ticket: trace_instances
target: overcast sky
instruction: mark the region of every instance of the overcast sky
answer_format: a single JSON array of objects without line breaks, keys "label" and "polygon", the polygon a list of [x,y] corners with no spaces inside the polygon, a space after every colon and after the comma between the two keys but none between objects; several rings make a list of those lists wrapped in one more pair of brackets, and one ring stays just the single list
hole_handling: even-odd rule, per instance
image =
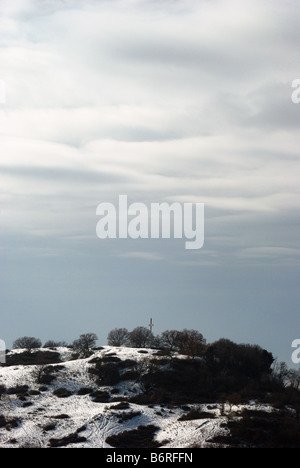
[{"label": "overcast sky", "polygon": [[[300,204],[299,190],[300,106],[291,101],[293,79],[300,78],[300,3],[294,0],[0,0],[0,78],[6,89],[5,103],[0,104],[0,237],[1,337],[10,347],[16,338],[26,335],[71,342],[82,333],[95,332],[103,345],[111,328],[147,326],[152,316],[156,334],[168,329],[196,328],[210,342],[225,337],[237,342],[258,344],[291,365],[292,341],[299,338]],[[120,194],[126,194],[131,202],[184,202],[205,204],[205,241],[202,249],[187,251],[181,239],[99,240],[96,235],[96,208],[100,202],[117,203]]]}]

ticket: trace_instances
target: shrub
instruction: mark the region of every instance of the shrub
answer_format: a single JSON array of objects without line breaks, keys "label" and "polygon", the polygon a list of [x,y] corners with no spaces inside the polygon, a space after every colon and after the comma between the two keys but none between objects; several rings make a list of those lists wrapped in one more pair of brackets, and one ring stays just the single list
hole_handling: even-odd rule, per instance
[{"label": "shrub", "polygon": [[53,448],[66,446],[70,444],[78,443],[83,442],[87,440],[85,437],[80,437],[77,432],[70,434],[62,438],[53,438],[49,440],[49,446]]},{"label": "shrub", "polygon": [[122,423],[128,420],[130,420],[136,417],[141,415],[142,414],[141,411],[133,411],[133,410],[131,411],[126,413],[126,412],[121,413],[117,414],[119,424],[120,423]]},{"label": "shrub", "polygon": [[120,374],[119,367],[118,363],[111,362],[107,362],[99,361],[94,368],[89,369],[89,372],[93,374],[97,377],[97,379],[96,383],[99,385],[113,385],[117,384],[120,380]]},{"label": "shrub", "polygon": [[109,402],[110,398],[110,394],[108,392],[104,391],[96,391],[91,394],[92,400],[93,402],[98,403],[105,403]]},{"label": "shrub", "polygon": [[36,352],[25,351],[21,353],[8,355],[7,357],[6,364],[7,366],[20,365],[32,365],[55,364],[61,362],[60,354],[56,352],[50,351],[44,351],[40,350]]},{"label": "shrub", "polygon": [[54,430],[56,427],[56,423],[50,423],[46,425],[43,428],[43,430],[47,432],[50,431]]},{"label": "shrub", "polygon": [[269,412],[250,410],[243,410],[242,417],[238,420],[233,420],[228,422],[228,427],[230,430],[230,436],[219,436],[210,440],[210,442],[215,442],[225,444],[231,447],[266,448],[300,448],[300,442],[299,438],[300,428],[300,422],[291,412],[286,410]]},{"label": "shrub", "polygon": [[77,392],[77,395],[85,395],[93,393],[93,388],[89,387],[84,387],[80,388]]},{"label": "shrub", "polygon": [[102,358],[102,362],[108,363],[112,363],[121,362],[121,359],[118,357],[112,354],[111,355],[107,355]]},{"label": "shrub", "polygon": [[7,390],[6,386],[1,384],[0,387],[0,401],[2,397],[6,392]]},{"label": "shrub", "polygon": [[19,419],[15,418],[7,419],[4,415],[0,415],[0,428],[4,427],[8,430],[10,430],[19,426]]},{"label": "shrub", "polygon": [[65,388],[59,388],[55,390],[54,389],[53,394],[59,398],[66,398],[72,395],[72,392],[69,390]]},{"label": "shrub", "polygon": [[156,448],[160,446],[158,442],[153,440],[155,433],[159,428],[153,425],[146,426],[139,426],[137,429],[125,431],[119,434],[114,435],[110,436],[106,439],[106,443],[113,447],[118,448]]},{"label": "shrub", "polygon": [[127,370],[129,371],[125,371],[120,377],[120,380],[124,381],[131,380],[138,380],[140,376],[140,375],[139,371],[135,370]]},{"label": "shrub", "polygon": [[11,395],[15,394],[16,395],[20,395],[27,396],[28,394],[29,387],[27,385],[23,385],[21,386],[11,387],[7,389],[7,394]]},{"label": "shrub", "polygon": [[24,402],[22,406],[24,408],[29,407],[33,405],[33,403],[29,401],[25,402]]},{"label": "shrub", "polygon": [[186,421],[200,419],[214,419],[215,417],[216,416],[212,413],[192,409],[186,414],[181,416],[178,420],[179,421]]},{"label": "shrub", "polygon": [[66,342],[62,341],[60,341],[48,340],[44,345],[43,347],[46,348],[53,348],[62,347],[66,347],[69,345]]},{"label": "shrub", "polygon": [[33,373],[36,381],[39,384],[49,384],[54,380],[57,378],[53,375],[53,373],[58,370],[55,367],[51,366],[40,366],[35,369]]},{"label": "shrub", "polygon": [[111,410],[120,409],[128,409],[130,408],[130,404],[128,402],[124,401],[121,402],[116,405],[110,407]]}]

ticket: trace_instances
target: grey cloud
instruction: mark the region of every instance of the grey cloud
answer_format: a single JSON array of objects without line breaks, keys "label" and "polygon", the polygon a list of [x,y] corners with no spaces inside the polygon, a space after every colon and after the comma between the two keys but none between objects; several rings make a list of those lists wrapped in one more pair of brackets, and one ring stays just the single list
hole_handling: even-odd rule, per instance
[{"label": "grey cloud", "polygon": [[[37,327],[31,333],[39,333],[46,322],[54,334],[62,320],[68,333],[76,335],[82,332],[82,312],[92,326],[112,328],[126,317],[125,327],[135,326],[142,321],[141,315],[157,311],[161,326],[196,327],[216,339],[224,335],[241,340],[261,338],[285,356],[288,340],[294,333],[299,292],[299,106],[292,104],[290,82],[297,77],[297,61],[299,44],[298,7],[295,2],[245,0],[203,1],[168,0],[64,1],[0,1],[3,8],[0,57],[7,89],[7,104],[0,109],[1,141],[1,281],[3,285],[3,332],[25,334],[26,326]],[[95,235],[97,204],[103,201],[114,202],[124,189],[132,201],[160,201],[205,202],[205,247],[197,253],[185,252],[182,242],[100,242]],[[11,331],[11,316],[20,328]]]},{"label": "grey cloud", "polygon": [[130,177],[123,174],[112,173],[105,171],[93,171],[84,169],[60,168],[25,167],[18,167],[0,166],[0,173],[16,177],[27,178],[57,184],[69,184],[78,186],[78,184],[87,184],[91,183],[96,184],[106,183],[129,182],[133,180]]}]

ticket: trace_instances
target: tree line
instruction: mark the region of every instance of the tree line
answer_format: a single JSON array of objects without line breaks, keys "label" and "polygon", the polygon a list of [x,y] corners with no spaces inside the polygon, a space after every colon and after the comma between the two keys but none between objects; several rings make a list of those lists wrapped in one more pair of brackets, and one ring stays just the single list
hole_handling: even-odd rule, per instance
[{"label": "tree line", "polygon": [[185,329],[181,331],[177,330],[167,330],[158,335],[154,336],[148,328],[139,326],[129,332],[126,328],[116,328],[110,331],[107,338],[108,345],[117,347],[126,346],[136,348],[146,348],[167,349],[170,351],[174,351],[194,357],[203,353],[206,343],[206,341],[203,336],[199,331]]},{"label": "tree line", "polygon": [[[260,375],[270,375],[281,386],[289,385],[296,389],[300,389],[300,370],[289,369],[286,363],[277,361],[271,353],[257,345],[235,343],[230,340],[222,338],[209,344],[200,332],[192,329],[176,330],[167,330],[158,335],[154,336],[148,328],[140,326],[129,331],[125,328],[115,328],[108,333],[107,342],[108,346],[120,347],[124,346],[135,348],[154,348],[165,354],[179,353],[192,358],[200,357],[203,364],[214,374],[223,374],[227,372],[231,375],[236,374],[254,378]],[[67,347],[73,350],[75,357],[89,357],[95,348],[98,338],[95,333],[86,333],[81,335],[69,345],[63,341],[47,340],[43,346],[40,339],[26,336],[18,338],[13,344],[13,349],[25,349],[29,351],[34,349],[47,348]]]}]

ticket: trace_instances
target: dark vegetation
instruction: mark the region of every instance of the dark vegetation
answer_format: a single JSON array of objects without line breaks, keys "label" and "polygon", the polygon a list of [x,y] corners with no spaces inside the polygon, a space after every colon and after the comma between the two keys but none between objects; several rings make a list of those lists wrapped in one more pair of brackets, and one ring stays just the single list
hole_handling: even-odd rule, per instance
[{"label": "dark vegetation", "polygon": [[53,391],[53,394],[59,398],[66,398],[72,395],[72,392],[69,390],[61,387]]},{"label": "dark vegetation", "polygon": [[139,426],[137,429],[125,431],[119,434],[110,436],[106,439],[106,442],[113,447],[118,448],[156,448],[160,446],[158,442],[154,440],[155,433],[159,428],[153,425],[149,425],[147,426]]},{"label": "dark vegetation", "polygon": [[229,436],[218,436],[210,440],[209,442],[221,444],[228,447],[238,448],[242,447],[247,448],[300,448],[300,423],[299,418],[295,417],[292,411],[287,409],[277,410],[273,410],[271,413],[263,411],[247,410],[245,409],[242,413],[240,418],[229,421],[227,427],[230,431]]},{"label": "dark vegetation", "polygon": [[[10,388],[0,385],[0,400],[5,395],[16,396],[24,407],[33,405],[29,398],[48,390],[58,398],[67,398],[74,394],[88,395],[94,403],[117,403],[109,408],[120,423],[139,416],[141,412],[132,410],[129,404],[156,405],[186,408],[186,413],[178,420],[183,421],[215,418],[215,413],[193,408],[187,405],[214,402],[231,406],[255,400],[273,406],[273,412],[245,410],[238,417],[228,418],[226,425],[229,434],[210,439],[211,444],[220,444],[225,447],[265,447],[300,448],[300,372],[288,369],[285,363],[277,363],[271,353],[257,345],[238,344],[224,338],[208,345],[202,334],[194,330],[168,330],[155,337],[145,327],[138,327],[131,332],[124,329],[116,329],[109,333],[108,341],[111,346],[129,346],[140,348],[140,359],[121,359],[114,353],[91,356],[95,350],[96,335],[91,333],[83,335],[70,346],[73,359],[92,356],[86,363],[90,378],[91,385],[71,391],[63,387],[47,389],[56,379],[60,371],[64,369],[58,350],[38,347],[39,340],[25,337],[16,341],[17,345],[26,345],[21,352],[7,355],[6,365],[37,365],[32,371],[33,382],[40,385],[39,390],[31,389],[26,385],[18,385]],[[108,437],[106,443],[116,448],[154,448],[160,446],[155,440],[156,426],[149,425]],[[60,439],[51,438],[49,442],[49,447],[61,447],[86,440],[78,435],[80,430]],[[10,430],[20,422],[0,416],[0,427]],[[121,384],[127,380],[131,391],[126,394],[118,395]],[[51,422],[43,427],[45,432],[56,430],[56,423]],[[153,353],[146,350],[150,346],[157,351]],[[49,346],[59,343],[48,341]],[[59,414],[56,418],[69,417]]]},{"label": "dark vegetation", "polygon": [[[202,334],[195,330],[166,330],[159,336],[153,336],[146,327],[138,327],[130,332],[126,328],[112,330],[108,336],[108,345],[142,347],[140,351],[145,353],[145,357],[141,361],[131,360],[122,360],[113,353],[90,358],[88,370],[95,386],[115,387],[110,394],[100,389],[86,388],[79,390],[78,394],[90,394],[94,402],[108,402],[119,383],[127,381],[139,384],[140,392],[128,399],[139,404],[170,404],[179,405],[193,403],[221,402],[227,401],[232,404],[246,402],[253,399],[278,405],[299,405],[300,372],[288,370],[284,363],[276,363],[272,354],[258,345],[238,344],[226,339],[221,339],[208,345]],[[31,337],[24,337],[16,340],[15,345],[26,346],[26,350],[19,353],[8,354],[6,365],[29,365],[38,364],[35,377],[37,383],[47,385],[52,383],[60,369],[60,354],[55,348],[51,350],[33,347],[41,344],[39,339]],[[74,358],[90,356],[94,349],[97,337],[93,332],[82,335],[70,346],[73,350]],[[158,350],[155,356],[147,353],[147,349],[150,345]],[[63,344],[49,340],[48,345]],[[0,398],[5,393],[5,389],[0,389]],[[186,359],[179,357],[177,353],[185,355]]]},{"label": "dark vegetation", "polygon": [[202,419],[214,419],[216,414],[205,411],[201,411],[198,409],[192,409],[186,414],[181,416],[178,420],[179,421],[184,421]]},{"label": "dark vegetation", "polygon": [[165,349],[171,351],[176,351],[193,357],[202,354],[206,343],[206,341],[201,333],[195,330],[189,330],[185,329],[181,331],[175,330],[170,330],[164,331],[160,336],[153,336],[149,329],[145,327],[137,327],[130,332],[126,328],[117,329],[117,328],[109,332],[108,337],[108,344],[111,346],[127,346],[137,348],[146,348],[148,347],[160,349]]},{"label": "dark vegetation", "polygon": [[85,437],[79,436],[77,432],[68,435],[62,438],[51,438],[49,441],[49,446],[52,448],[64,447],[69,445],[70,444],[78,443],[87,441]]},{"label": "dark vegetation", "polygon": [[42,350],[32,351],[28,350],[23,352],[14,354],[8,354],[6,360],[6,366],[23,365],[34,365],[53,364],[61,362],[60,355],[58,352],[46,350]]}]

